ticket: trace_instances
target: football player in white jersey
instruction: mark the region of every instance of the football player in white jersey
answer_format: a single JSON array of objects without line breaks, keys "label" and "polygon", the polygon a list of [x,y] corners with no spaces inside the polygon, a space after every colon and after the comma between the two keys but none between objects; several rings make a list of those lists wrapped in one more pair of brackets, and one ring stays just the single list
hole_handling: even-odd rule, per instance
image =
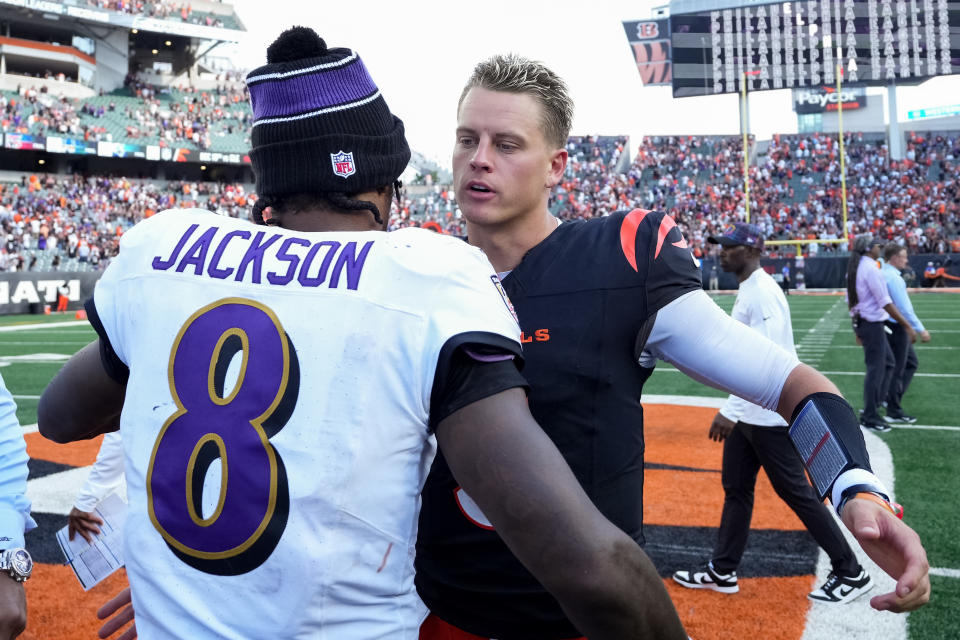
[{"label": "football player in white jersey", "polygon": [[401,120],[394,117],[354,51],[329,48],[312,30],[298,27],[285,32],[268,50],[268,64],[247,76],[254,115],[251,156],[260,198],[254,212],[256,225],[195,210],[165,211],[128,230],[86,309],[100,338],[71,359],[44,392],[38,411],[41,434],[61,443],[121,429],[129,500],[124,552],[136,615],[136,631],[142,638],[247,638],[416,639],[422,617],[412,579],[420,493],[438,442],[455,476],[514,552],[560,601],[571,619],[592,638],[687,638],[661,580],[639,546],[600,515],[528,410],[523,389],[519,326],[491,265],[479,251],[457,239],[415,229],[384,233],[394,185],[410,158]]}]

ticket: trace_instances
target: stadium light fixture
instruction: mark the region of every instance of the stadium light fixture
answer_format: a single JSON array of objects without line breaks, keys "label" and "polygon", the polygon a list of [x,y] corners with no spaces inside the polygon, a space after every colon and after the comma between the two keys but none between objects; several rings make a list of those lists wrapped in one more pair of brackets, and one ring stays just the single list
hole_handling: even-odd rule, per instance
[{"label": "stadium light fixture", "polygon": [[138,34],[139,32],[139,30],[135,28],[131,30],[132,35],[133,34]]},{"label": "stadium light fixture", "polygon": [[152,49],[152,53],[153,55],[157,55],[158,54],[158,50],[156,49]]},{"label": "stadium light fixture", "polygon": [[43,159],[39,159],[38,162],[39,165],[44,165],[46,161]]},{"label": "stadium light fixture", "polygon": [[172,46],[172,41],[168,40],[166,40],[165,43],[166,46]]},{"label": "stadium light fixture", "polygon": [[200,168],[201,171],[206,171],[207,167],[206,165],[201,165]]}]

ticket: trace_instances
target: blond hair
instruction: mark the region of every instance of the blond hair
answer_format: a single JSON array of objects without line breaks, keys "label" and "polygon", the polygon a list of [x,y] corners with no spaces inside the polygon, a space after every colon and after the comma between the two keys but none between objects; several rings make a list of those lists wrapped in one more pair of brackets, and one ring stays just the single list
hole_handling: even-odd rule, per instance
[{"label": "blond hair", "polygon": [[573,120],[573,103],[566,84],[558,75],[541,63],[512,54],[494,56],[477,64],[461,95],[458,105],[458,111],[469,91],[475,87],[495,91],[530,95],[542,106],[541,128],[547,141],[558,148],[565,148]]}]

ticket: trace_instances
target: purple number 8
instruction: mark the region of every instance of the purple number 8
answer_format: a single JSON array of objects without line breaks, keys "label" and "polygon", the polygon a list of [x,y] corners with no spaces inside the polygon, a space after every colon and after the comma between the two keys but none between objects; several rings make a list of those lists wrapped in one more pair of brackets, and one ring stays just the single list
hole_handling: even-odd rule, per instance
[{"label": "purple number 8", "polygon": [[[179,409],[166,421],[156,440],[147,473],[148,508],[151,520],[170,548],[182,561],[203,572],[221,575],[235,575],[252,570],[264,562],[276,546],[285,527],[289,506],[287,479],[282,459],[268,440],[283,427],[294,408],[300,383],[296,352],[275,314],[263,304],[243,298],[228,298],[212,303],[193,314],[181,329],[172,348],[168,370],[171,392]],[[200,502],[207,470],[219,458],[221,465],[221,485],[216,509],[204,519]],[[236,355],[241,358],[240,372],[231,392],[225,396],[227,368]]]}]

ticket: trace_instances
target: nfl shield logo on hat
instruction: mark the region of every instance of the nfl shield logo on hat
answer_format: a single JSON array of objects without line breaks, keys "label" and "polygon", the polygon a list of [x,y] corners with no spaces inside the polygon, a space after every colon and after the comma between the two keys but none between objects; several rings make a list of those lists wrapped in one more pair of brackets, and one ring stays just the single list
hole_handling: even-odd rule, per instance
[{"label": "nfl shield logo on hat", "polygon": [[331,155],[330,153],[332,165],[335,175],[339,176],[343,178],[347,178],[355,173],[355,169],[353,153],[347,153],[342,151]]}]

